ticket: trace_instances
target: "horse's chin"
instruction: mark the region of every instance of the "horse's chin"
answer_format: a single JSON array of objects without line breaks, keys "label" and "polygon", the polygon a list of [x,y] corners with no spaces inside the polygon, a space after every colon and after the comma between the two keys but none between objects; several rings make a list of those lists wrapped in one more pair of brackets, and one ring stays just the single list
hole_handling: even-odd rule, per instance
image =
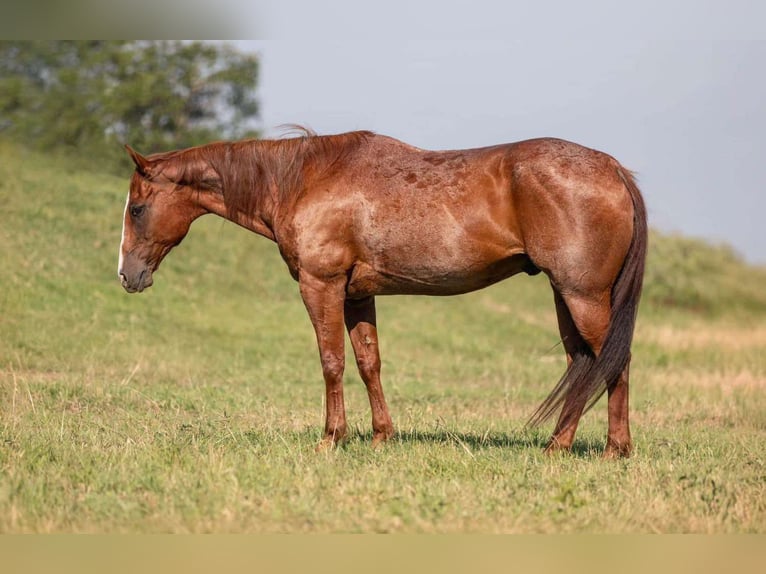
[{"label": "horse's chin", "polygon": [[149,270],[144,271],[139,279],[139,283],[137,288],[137,292],[142,292],[153,285],[153,273]]}]

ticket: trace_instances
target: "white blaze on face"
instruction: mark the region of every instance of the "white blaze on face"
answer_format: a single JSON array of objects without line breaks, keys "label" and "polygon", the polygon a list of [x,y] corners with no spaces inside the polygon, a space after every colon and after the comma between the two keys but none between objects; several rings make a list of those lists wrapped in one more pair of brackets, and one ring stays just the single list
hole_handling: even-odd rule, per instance
[{"label": "white blaze on face", "polygon": [[121,240],[120,245],[118,265],[118,278],[119,278],[123,265],[124,256],[123,253],[123,247],[125,239],[125,221],[127,213],[130,197],[129,191],[128,193],[125,204],[123,215],[123,220]]}]

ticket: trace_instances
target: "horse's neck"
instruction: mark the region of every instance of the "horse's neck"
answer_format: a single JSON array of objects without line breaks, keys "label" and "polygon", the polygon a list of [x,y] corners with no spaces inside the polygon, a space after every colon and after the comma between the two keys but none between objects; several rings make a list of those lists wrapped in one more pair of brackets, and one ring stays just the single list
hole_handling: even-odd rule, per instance
[{"label": "horse's neck", "polygon": [[234,143],[227,150],[227,155],[213,159],[217,164],[214,171],[221,174],[221,192],[213,198],[209,197],[203,199],[209,203],[206,209],[261,235],[275,240],[273,224],[275,215],[280,205],[289,205],[310,182],[305,179],[322,173],[343,158],[370,135],[365,132],[333,136],[300,138],[276,141],[257,141]]},{"label": "horse's neck", "polygon": [[207,191],[196,195],[196,199],[205,211],[214,214],[274,241],[275,237],[272,226],[274,207],[270,198],[256,203],[259,208],[244,212],[240,210],[231,210],[226,204],[223,193]]},{"label": "horse's neck", "polygon": [[260,213],[255,213],[246,215],[240,214],[236,217],[232,217],[224,212],[223,217],[247,229],[265,237],[273,241],[277,241],[273,230],[273,224],[270,216],[267,217]]}]

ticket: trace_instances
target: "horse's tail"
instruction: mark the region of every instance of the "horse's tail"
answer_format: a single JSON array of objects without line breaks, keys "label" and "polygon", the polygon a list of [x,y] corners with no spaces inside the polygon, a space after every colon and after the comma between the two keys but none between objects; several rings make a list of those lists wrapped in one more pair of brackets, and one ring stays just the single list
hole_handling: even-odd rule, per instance
[{"label": "horse's tail", "polygon": [[[619,274],[612,288],[610,321],[600,353],[597,358],[589,348],[575,354],[565,374],[550,394],[529,419],[528,425],[535,426],[547,421],[571,396],[573,409],[585,403],[584,413],[592,407],[609,387],[615,384],[630,360],[631,348],[639,301],[641,296],[648,243],[648,229],[645,203],[632,173],[618,165],[618,173],[631,197],[634,211],[632,240]],[[561,413],[566,419],[579,413]]]}]

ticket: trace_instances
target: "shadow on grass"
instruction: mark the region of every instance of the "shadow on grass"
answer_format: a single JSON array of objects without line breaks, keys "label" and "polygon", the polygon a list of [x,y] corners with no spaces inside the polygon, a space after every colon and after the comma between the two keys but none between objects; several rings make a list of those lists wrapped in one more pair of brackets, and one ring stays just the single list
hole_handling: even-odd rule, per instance
[{"label": "shadow on grass", "polygon": [[[472,432],[459,432],[443,429],[423,430],[413,429],[398,431],[389,441],[389,446],[418,444],[431,445],[452,445],[457,448],[466,449],[472,453],[490,449],[505,449],[513,451],[542,451],[548,444],[549,434],[545,432],[520,430],[515,432],[504,432],[490,431],[482,433]],[[584,459],[600,458],[606,443],[602,440],[586,437],[576,439],[569,453],[562,453],[562,456],[572,456]],[[295,445],[301,447],[313,447],[320,443],[321,434],[316,428],[311,427],[303,430],[278,433],[279,439],[287,445]],[[372,432],[358,429],[351,429],[346,440],[340,443],[337,448],[344,451],[365,446],[372,448]],[[275,441],[274,433],[266,433],[250,430],[243,434],[251,444],[270,443]]]},{"label": "shadow on grass", "polygon": [[[543,432],[529,431],[507,432],[487,432],[483,433],[457,432],[445,429],[431,431],[411,430],[398,432],[391,440],[395,443],[408,444],[414,443],[433,444],[451,444],[468,449],[472,452],[495,448],[520,451],[528,449],[542,451],[548,445],[549,435]],[[575,440],[569,453],[572,456],[588,459],[600,457],[605,447],[605,441],[585,438]],[[368,433],[356,433],[351,437],[362,442],[372,440],[372,434]]]}]

